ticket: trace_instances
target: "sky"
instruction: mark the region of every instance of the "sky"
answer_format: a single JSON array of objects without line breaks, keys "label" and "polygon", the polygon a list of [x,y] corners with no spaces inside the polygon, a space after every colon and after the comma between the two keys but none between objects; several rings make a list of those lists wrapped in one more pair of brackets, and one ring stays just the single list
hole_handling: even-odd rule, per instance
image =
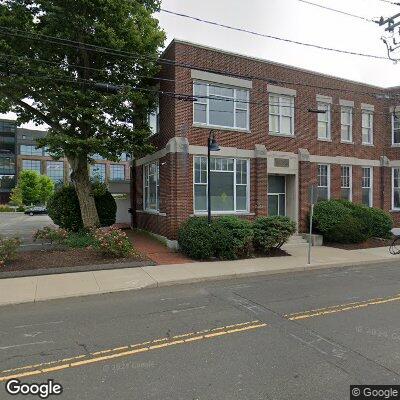
[{"label": "sky", "polygon": [[[376,24],[326,10],[295,0],[162,0],[162,8],[237,27],[294,40],[340,49],[386,56],[386,48],[381,39],[385,29]],[[213,26],[161,12],[156,15],[167,35],[166,46],[174,38],[185,40],[221,49],[332,75],[383,87],[396,86],[400,85],[400,61],[396,66],[392,61],[367,58],[330,52],[282,42]],[[380,0],[308,0],[322,5],[372,19],[391,16],[400,11],[400,6],[392,5]],[[37,127],[29,123],[23,127],[44,129],[44,126]],[[11,114],[0,114],[4,118],[16,118]]]}]

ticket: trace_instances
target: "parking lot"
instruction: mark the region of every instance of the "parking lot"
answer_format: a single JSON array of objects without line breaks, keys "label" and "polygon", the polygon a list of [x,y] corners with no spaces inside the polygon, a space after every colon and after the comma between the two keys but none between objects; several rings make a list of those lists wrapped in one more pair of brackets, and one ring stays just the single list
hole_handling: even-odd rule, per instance
[{"label": "parking lot", "polygon": [[36,230],[53,224],[52,220],[46,215],[37,215],[31,216],[20,213],[0,213],[0,235],[4,237],[8,237],[17,236],[25,243],[32,242],[32,236]]}]

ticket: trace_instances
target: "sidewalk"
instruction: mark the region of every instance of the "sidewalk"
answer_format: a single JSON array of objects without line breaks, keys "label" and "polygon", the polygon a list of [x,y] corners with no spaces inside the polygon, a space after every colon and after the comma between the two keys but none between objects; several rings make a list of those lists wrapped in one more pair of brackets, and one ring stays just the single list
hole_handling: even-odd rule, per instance
[{"label": "sidewalk", "polygon": [[307,265],[307,245],[288,245],[283,248],[293,256],[285,257],[261,258],[243,260],[216,262],[194,262],[183,264],[160,265],[137,268],[74,273],[5,279],[0,279],[0,305],[39,301],[53,299],[138,289],[222,279],[274,274],[297,271],[301,272],[316,269],[351,266],[386,265],[400,265],[400,256],[390,256],[387,247],[359,250],[344,250],[326,247],[313,247],[312,265]]}]

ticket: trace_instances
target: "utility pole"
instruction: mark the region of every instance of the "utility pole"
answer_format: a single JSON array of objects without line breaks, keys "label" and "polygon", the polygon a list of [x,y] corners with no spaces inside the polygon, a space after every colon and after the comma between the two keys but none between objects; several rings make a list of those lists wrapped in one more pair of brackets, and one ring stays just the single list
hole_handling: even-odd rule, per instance
[{"label": "utility pole", "polygon": [[396,63],[400,60],[400,13],[398,13],[388,18],[381,17],[377,23],[381,26],[386,26],[385,30],[388,34],[388,36],[382,36],[382,41],[386,44],[389,59],[390,59]]}]

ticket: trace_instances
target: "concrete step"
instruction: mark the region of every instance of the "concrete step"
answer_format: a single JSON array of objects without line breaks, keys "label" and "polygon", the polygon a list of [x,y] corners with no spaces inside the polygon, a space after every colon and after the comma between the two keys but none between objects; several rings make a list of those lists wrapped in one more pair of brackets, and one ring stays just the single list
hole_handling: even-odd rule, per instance
[{"label": "concrete step", "polygon": [[288,241],[285,245],[307,245],[308,242],[300,235],[296,235],[298,234],[291,236]]}]

